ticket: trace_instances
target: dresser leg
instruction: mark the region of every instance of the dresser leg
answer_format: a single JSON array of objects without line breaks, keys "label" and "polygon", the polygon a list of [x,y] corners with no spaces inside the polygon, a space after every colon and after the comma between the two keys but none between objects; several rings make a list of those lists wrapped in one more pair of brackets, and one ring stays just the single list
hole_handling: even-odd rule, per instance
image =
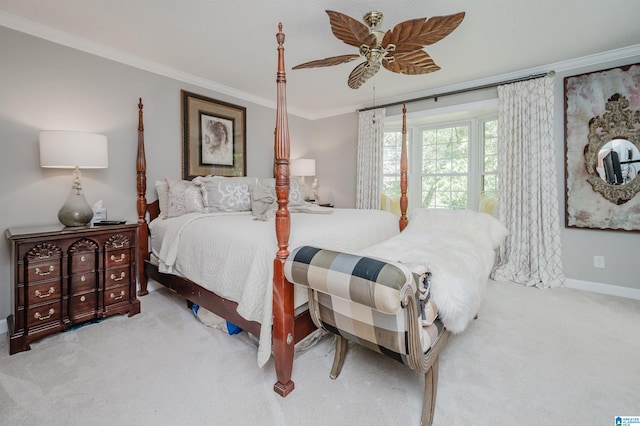
[{"label": "dresser leg", "polygon": [[140,301],[136,299],[131,304],[131,309],[128,316],[130,317],[137,314],[141,312],[140,303]]},{"label": "dresser leg", "polygon": [[31,349],[29,344],[23,331],[16,333],[15,329],[13,313],[7,317],[8,332],[7,332],[9,339],[9,354],[12,355],[20,352],[27,351]]}]

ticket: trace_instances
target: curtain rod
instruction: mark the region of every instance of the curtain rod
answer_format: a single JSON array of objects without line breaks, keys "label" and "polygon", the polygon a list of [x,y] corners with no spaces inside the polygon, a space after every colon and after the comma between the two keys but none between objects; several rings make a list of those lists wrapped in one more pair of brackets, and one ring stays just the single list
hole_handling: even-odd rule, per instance
[{"label": "curtain rod", "polygon": [[547,76],[554,76],[556,72],[552,70],[547,72],[536,74],[495,83],[491,83],[483,85],[462,89],[416,98],[375,106],[358,109],[357,112],[361,112],[371,110],[378,108],[384,108],[399,105],[406,103],[412,103],[431,99],[435,99],[436,102],[438,98],[453,95],[474,91],[495,87],[502,85],[530,80]]}]

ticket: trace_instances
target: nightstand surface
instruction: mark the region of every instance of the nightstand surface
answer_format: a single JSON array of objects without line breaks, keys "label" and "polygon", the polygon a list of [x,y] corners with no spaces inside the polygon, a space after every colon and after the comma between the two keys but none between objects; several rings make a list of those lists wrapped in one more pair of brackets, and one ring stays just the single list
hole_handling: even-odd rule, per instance
[{"label": "nightstand surface", "polygon": [[76,234],[84,232],[105,231],[109,232],[119,228],[132,229],[137,225],[131,224],[100,226],[67,227],[61,224],[51,224],[49,225],[40,225],[16,227],[6,229],[5,234],[6,238],[11,240],[23,238],[35,237],[54,236],[70,234]]}]

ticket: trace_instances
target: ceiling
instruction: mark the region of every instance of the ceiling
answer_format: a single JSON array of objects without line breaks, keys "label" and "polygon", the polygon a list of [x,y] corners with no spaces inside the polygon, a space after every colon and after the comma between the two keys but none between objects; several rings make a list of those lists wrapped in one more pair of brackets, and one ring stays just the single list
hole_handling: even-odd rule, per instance
[{"label": "ceiling", "polygon": [[[313,119],[351,112],[359,108],[476,85],[542,72],[576,59],[616,51],[623,57],[640,54],[640,0],[456,0],[363,0],[359,1],[329,0],[250,0],[234,1],[198,0],[0,0],[0,25],[21,31],[263,105],[273,106],[275,102],[276,39],[278,21],[283,23],[287,72],[287,99],[290,113]],[[401,21],[415,18],[446,15],[462,11],[467,12],[464,21],[453,33],[425,49],[442,69],[430,74],[411,76],[395,74],[383,69],[357,91],[347,87],[347,76],[359,61],[325,68],[290,70],[297,64],[326,57],[354,53],[356,49],[333,37],[325,10],[336,10],[359,20],[371,9],[385,13],[380,29],[387,31]]]}]

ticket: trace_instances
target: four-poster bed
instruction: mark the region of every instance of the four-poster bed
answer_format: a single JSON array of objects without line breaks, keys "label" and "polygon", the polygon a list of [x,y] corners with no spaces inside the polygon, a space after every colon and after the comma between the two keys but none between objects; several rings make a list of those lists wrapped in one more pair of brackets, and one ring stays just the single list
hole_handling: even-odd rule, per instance
[{"label": "four-poster bed", "polygon": [[[284,36],[280,23],[277,38],[278,65],[276,81],[277,87],[276,121],[274,147],[275,196],[277,200],[277,209],[275,213],[275,235],[278,244],[272,247],[275,254],[272,272],[272,291],[269,298],[272,302],[271,323],[267,321],[248,320],[238,312],[238,302],[229,299],[185,277],[161,272],[157,264],[153,262],[149,245],[150,225],[161,213],[159,200],[147,204],[146,195],[146,167],[142,99],[138,104],[139,114],[137,164],[137,193],[139,269],[140,296],[147,294],[147,283],[150,278],[177,292],[188,300],[203,307],[256,336],[264,336],[266,329],[271,340],[270,349],[273,353],[277,379],[273,389],[281,396],[287,396],[293,389],[292,372],[294,353],[294,345],[316,329],[307,310],[294,315],[294,286],[287,281],[284,275],[284,264],[289,254],[289,246],[292,235],[292,220],[289,207],[290,182],[289,177],[289,162],[290,144],[286,100],[286,77],[284,59]],[[401,231],[407,223],[406,211],[407,207],[406,188],[407,184],[406,124],[403,127],[403,142],[401,168],[401,217],[399,227]],[[358,250],[386,239],[392,235],[380,233],[377,241],[363,241],[360,247],[337,247],[343,250]],[[327,220],[326,215],[318,215],[317,220]],[[301,240],[296,243],[309,244],[315,242]],[[394,233],[399,232],[396,216]],[[336,221],[340,217],[336,208]],[[299,235],[299,229],[292,237]]]}]

